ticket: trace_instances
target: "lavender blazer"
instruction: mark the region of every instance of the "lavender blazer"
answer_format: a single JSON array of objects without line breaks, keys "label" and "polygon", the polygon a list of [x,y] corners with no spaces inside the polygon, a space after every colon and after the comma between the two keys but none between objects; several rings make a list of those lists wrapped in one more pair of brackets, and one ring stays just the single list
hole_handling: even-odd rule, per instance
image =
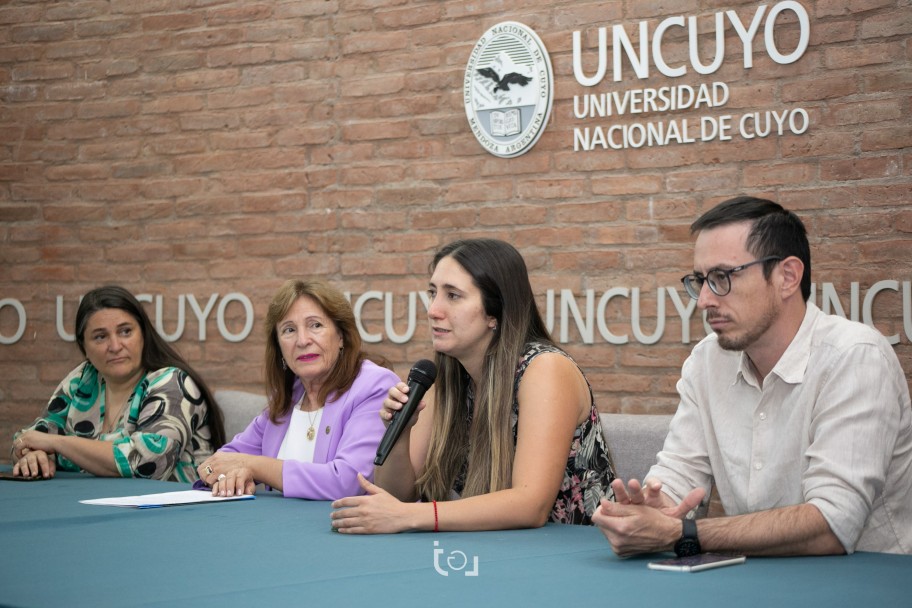
[{"label": "lavender blazer", "polygon": [[[283,466],[283,492],[285,496],[315,500],[332,500],[363,493],[356,478],[359,472],[369,479],[373,478],[373,461],[385,428],[379,414],[389,388],[400,381],[396,373],[365,360],[351,388],[335,401],[327,401],[317,433],[313,463],[285,459]],[[269,420],[268,410],[264,410],[245,429],[222,447],[220,451],[276,457],[289,426],[291,417],[291,410],[282,415],[276,425]],[[296,383],[293,400],[295,404],[302,394],[300,384]]]}]

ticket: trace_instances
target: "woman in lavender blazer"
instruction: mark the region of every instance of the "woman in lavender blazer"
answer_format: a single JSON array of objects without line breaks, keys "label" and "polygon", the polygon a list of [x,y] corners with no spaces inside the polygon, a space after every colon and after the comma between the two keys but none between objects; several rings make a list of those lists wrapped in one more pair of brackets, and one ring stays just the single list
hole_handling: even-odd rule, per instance
[{"label": "woman in lavender blazer", "polygon": [[198,466],[199,478],[212,488],[213,495],[254,494],[256,483],[262,483],[291,497],[319,500],[332,500],[359,492],[358,473],[371,478],[376,450],[385,429],[379,413],[388,389],[399,381],[395,373],[369,361],[361,350],[361,341],[351,306],[339,291],[323,282],[291,280],[285,283],[272,300],[266,318],[267,339],[265,369],[268,406],[244,431]]}]

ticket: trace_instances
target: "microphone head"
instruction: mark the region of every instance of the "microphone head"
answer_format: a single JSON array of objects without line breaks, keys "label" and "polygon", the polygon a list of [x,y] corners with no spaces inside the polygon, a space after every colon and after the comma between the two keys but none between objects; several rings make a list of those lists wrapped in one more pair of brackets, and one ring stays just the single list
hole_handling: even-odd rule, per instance
[{"label": "microphone head", "polygon": [[431,360],[423,359],[416,362],[411,369],[408,376],[408,381],[416,383],[422,386],[427,390],[435,381],[437,373],[436,365]]}]

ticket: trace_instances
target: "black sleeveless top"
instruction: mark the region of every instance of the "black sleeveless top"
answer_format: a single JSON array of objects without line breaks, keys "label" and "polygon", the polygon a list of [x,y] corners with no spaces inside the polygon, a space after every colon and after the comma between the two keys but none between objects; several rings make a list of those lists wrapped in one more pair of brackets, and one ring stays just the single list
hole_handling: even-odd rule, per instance
[{"label": "black sleeveless top", "polygon": [[[576,428],[570,447],[563,479],[548,521],[560,523],[591,525],[591,518],[603,497],[613,498],[613,492],[609,485],[615,476],[590,385],[589,389],[591,405],[589,417]],[[555,346],[536,342],[528,344],[517,367],[514,379],[511,424],[514,446],[516,445],[519,409],[517,397],[520,382],[527,367],[535,357],[543,353],[557,353],[573,360],[568,354]],[[463,490],[468,463],[467,458],[454,484],[454,492],[459,495]],[[470,425],[474,406],[474,395],[470,390],[468,400],[468,422]]]}]

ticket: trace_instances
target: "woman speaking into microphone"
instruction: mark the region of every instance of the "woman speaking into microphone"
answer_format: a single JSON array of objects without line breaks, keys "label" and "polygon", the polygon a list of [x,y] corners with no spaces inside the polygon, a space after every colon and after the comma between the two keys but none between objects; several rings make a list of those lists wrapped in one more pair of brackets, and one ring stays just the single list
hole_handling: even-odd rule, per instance
[{"label": "woman speaking into microphone", "polygon": [[[513,246],[495,239],[458,240],[442,248],[431,262],[428,315],[438,371],[432,393],[420,406],[375,473],[375,483],[359,478],[364,494],[334,501],[331,525],[341,533],[393,533],[410,530],[487,530],[539,527],[549,521],[588,525],[602,498],[611,496],[612,467],[588,380],[573,360],[553,343],[537,308],[523,258]],[[379,416],[388,424],[409,399],[410,386],[401,382],[389,390]]]}]

